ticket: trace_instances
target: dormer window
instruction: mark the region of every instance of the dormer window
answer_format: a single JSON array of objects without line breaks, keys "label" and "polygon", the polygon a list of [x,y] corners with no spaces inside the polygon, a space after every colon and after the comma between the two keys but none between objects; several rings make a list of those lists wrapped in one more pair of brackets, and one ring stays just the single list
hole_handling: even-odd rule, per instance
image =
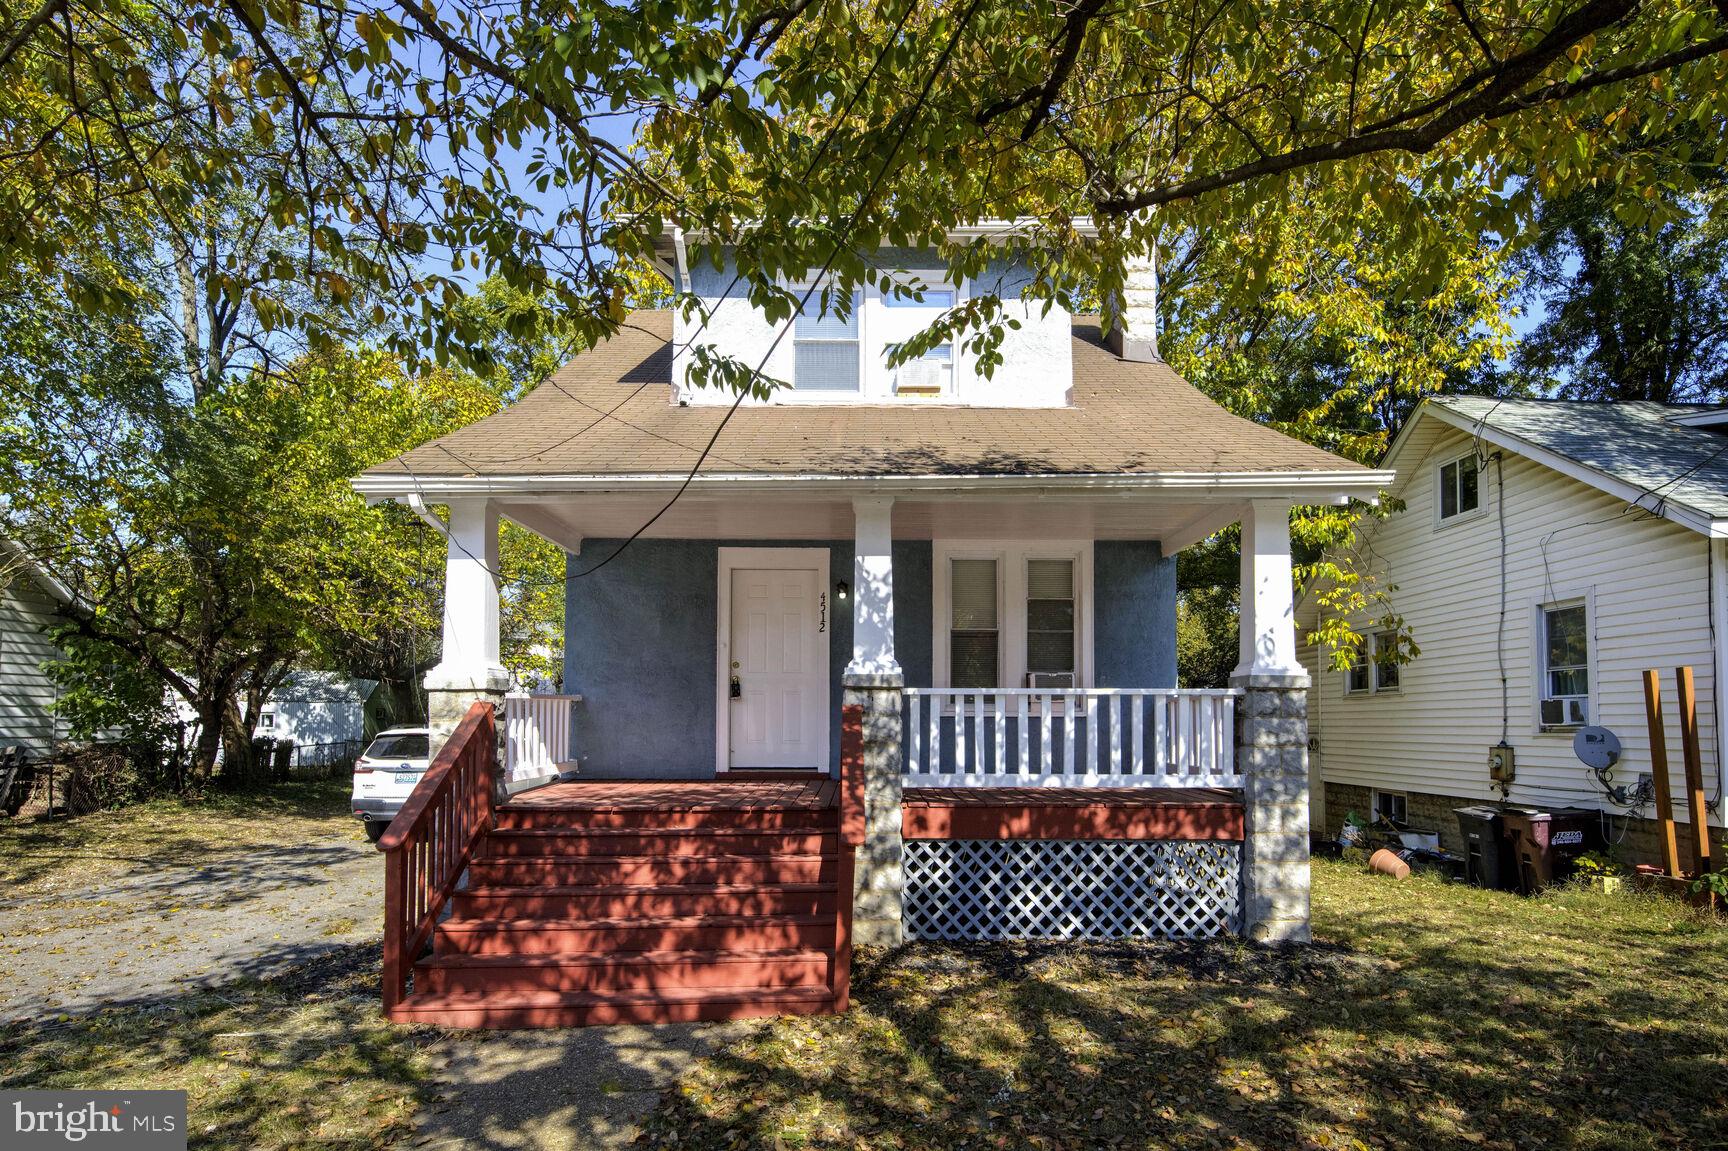
[{"label": "dormer window", "polygon": [[861,385],[861,310],[859,293],[855,292],[845,316],[837,315],[832,308],[827,314],[822,314],[823,288],[806,285],[791,289],[801,295],[808,292],[804,308],[794,320],[793,339],[795,354],[793,386],[801,392],[859,393]]},{"label": "dormer window", "polygon": [[838,401],[851,396],[872,403],[904,398],[942,399],[955,393],[957,359],[953,343],[947,341],[904,363],[890,367],[889,357],[898,345],[924,331],[959,300],[961,292],[938,271],[897,275],[900,288],[883,291],[874,286],[854,292],[845,316],[837,315],[832,296],[824,315],[823,286],[804,282],[787,288],[806,301],[792,323],[791,393]]}]

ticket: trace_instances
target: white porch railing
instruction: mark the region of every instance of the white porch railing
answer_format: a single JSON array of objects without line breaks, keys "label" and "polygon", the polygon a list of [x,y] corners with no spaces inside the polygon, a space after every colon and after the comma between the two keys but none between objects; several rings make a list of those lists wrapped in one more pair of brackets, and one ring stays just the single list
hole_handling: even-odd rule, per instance
[{"label": "white porch railing", "polygon": [[1241,787],[1242,780],[1235,763],[1235,711],[1240,692],[1228,689],[1154,689],[998,690],[906,688],[903,784],[916,787],[1025,786]]},{"label": "white porch railing", "polygon": [[536,694],[510,694],[505,697],[504,716],[505,779],[512,782],[556,773],[564,769],[570,760],[574,705],[582,700],[580,695]]}]

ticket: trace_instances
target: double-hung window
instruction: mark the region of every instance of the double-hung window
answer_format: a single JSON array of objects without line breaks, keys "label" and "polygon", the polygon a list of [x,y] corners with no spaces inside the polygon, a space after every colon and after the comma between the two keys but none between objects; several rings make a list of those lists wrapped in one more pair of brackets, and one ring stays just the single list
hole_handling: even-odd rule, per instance
[{"label": "double-hung window", "polygon": [[1026,657],[1027,687],[1076,687],[1077,653],[1075,619],[1075,562],[1071,559],[1051,559],[1036,558],[1027,560],[1026,631]]},{"label": "double-hung window", "polygon": [[1439,504],[1439,519],[1443,522],[1476,511],[1479,505],[1479,466],[1476,454],[1472,453],[1441,465],[1438,474]]},{"label": "double-hung window", "polygon": [[[941,281],[941,273],[928,273],[929,279],[914,275],[897,287],[881,292],[881,321],[882,351],[885,359],[897,345],[927,328],[955,305],[959,294],[954,287]],[[888,370],[895,396],[940,396],[950,392],[954,384],[955,355],[952,343],[946,342],[931,348],[920,356]]]},{"label": "double-hung window", "polygon": [[[821,286],[802,285],[790,289],[801,298],[808,296],[793,323],[794,364],[793,389],[802,392],[858,393],[861,385],[860,323],[862,310],[858,293],[854,292],[849,303]],[[830,309],[824,314],[823,301],[826,296]]]},{"label": "double-hung window", "polygon": [[988,689],[1025,687],[1058,690],[1085,686],[1085,669],[1089,666],[1088,617],[1084,604],[1089,567],[1087,550],[1055,555],[1043,544],[1009,543],[995,546],[937,545],[937,568],[940,602],[936,616],[937,684],[957,688]]},{"label": "double-hung window", "polygon": [[1345,689],[1347,694],[1380,694],[1399,690],[1402,669],[1396,659],[1397,649],[1397,635],[1391,631],[1380,631],[1365,636],[1345,674]]},{"label": "double-hung window", "polygon": [[957,558],[950,559],[949,681],[952,687],[991,688],[999,686],[1001,649],[998,576],[999,562],[992,558]]},{"label": "double-hung window", "polygon": [[1589,654],[1588,611],[1584,601],[1542,606],[1541,611],[1541,672],[1539,710],[1540,725],[1544,728],[1581,726],[1589,722]]}]

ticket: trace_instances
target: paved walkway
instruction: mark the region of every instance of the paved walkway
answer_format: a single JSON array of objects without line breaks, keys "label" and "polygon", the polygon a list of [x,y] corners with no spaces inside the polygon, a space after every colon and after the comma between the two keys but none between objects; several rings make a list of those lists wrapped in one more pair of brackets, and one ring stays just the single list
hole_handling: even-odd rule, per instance
[{"label": "paved walkway", "polygon": [[[0,903],[0,1023],[90,1010],[253,977],[269,977],[343,945],[376,941],[381,913],[383,859],[346,821],[330,835],[292,848],[269,848],[219,856],[204,864],[141,872],[73,894],[59,892]],[[601,1151],[632,1146],[638,1120],[690,1065],[755,1024],[739,1023],[507,1032],[446,1032],[429,1051],[438,1071],[433,1103],[420,1114],[416,1148],[489,1151]]]},{"label": "paved walkway", "polygon": [[634,1146],[637,1122],[694,1062],[741,1036],[757,1022],[604,1027],[564,1030],[500,1032],[452,1032],[430,1052],[438,1067],[438,1099],[420,1115],[414,1146],[418,1151],[518,1151],[610,1151]]},{"label": "paved walkway", "polygon": [[275,847],[219,856],[204,864],[139,872],[74,893],[60,892],[0,902],[0,1023],[152,998],[196,986],[214,986],[243,976],[266,977],[343,944],[377,939],[381,902],[383,859],[356,828],[344,821],[338,832],[294,847]]}]

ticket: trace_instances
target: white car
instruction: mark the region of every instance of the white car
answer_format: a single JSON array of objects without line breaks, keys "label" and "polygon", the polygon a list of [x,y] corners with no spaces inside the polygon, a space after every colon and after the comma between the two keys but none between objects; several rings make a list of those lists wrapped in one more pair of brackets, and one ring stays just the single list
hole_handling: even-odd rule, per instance
[{"label": "white car", "polygon": [[379,734],[356,761],[353,778],[352,813],[362,821],[368,838],[376,843],[429,767],[429,730],[423,727],[391,728]]}]

